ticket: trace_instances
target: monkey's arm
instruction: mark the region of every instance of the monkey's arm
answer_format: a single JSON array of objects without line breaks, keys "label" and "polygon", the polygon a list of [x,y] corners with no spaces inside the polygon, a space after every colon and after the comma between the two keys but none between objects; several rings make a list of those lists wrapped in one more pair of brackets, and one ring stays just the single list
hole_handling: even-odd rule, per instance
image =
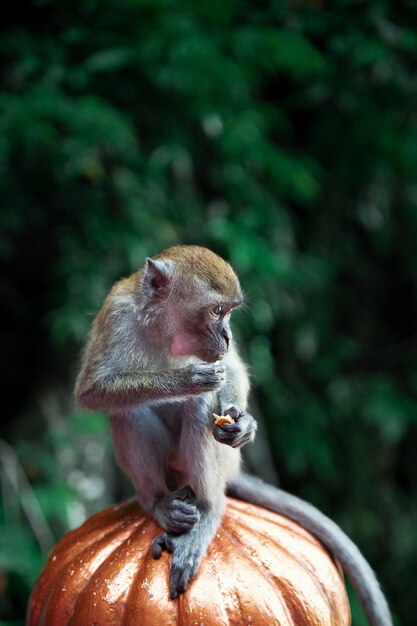
[{"label": "monkey's arm", "polygon": [[257,427],[257,421],[246,411],[247,405],[247,399],[249,391],[249,380],[246,369],[237,352],[232,344],[229,355],[224,359],[226,370],[226,381],[224,385],[218,393],[219,403],[219,411],[221,415],[230,415],[233,419],[235,423],[218,426],[214,426],[213,431],[213,435],[218,442],[223,443],[235,448],[239,448],[248,443],[253,441]]},{"label": "monkey's arm", "polygon": [[81,406],[93,410],[97,409],[116,410],[125,408],[132,405],[150,402],[160,402],[172,400],[178,400],[186,397],[200,394],[219,389],[224,382],[225,376],[224,366],[218,364],[198,363],[183,368],[154,371],[138,371],[119,373],[100,377],[92,375],[81,374],[77,382],[75,393],[76,399]]},{"label": "monkey's arm", "polygon": [[392,620],[387,602],[381,590],[375,575],[371,568],[357,547],[341,529],[331,520],[312,505],[282,490],[267,484],[257,478],[241,473],[237,478],[232,480],[228,487],[228,495],[259,505],[285,516],[299,523],[319,539],[332,553],[340,562],[359,598],[367,616],[371,626],[392,626]]},{"label": "monkey's arm", "polygon": [[223,416],[230,406],[237,406],[240,410],[245,411],[247,407],[247,402],[249,391],[249,379],[246,368],[237,351],[234,345],[232,344],[228,353],[222,362],[226,369],[226,382],[220,390],[218,396],[220,405],[219,410]]}]

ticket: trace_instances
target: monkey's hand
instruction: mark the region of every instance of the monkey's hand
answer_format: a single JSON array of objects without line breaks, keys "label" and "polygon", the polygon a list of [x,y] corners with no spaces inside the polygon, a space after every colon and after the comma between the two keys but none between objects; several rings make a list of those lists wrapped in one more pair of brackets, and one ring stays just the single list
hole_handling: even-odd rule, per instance
[{"label": "monkey's hand", "polygon": [[192,395],[200,395],[200,394],[220,389],[226,381],[226,370],[224,365],[217,363],[210,363],[202,362],[187,366],[185,369],[188,375],[188,382],[187,380],[188,392]]},{"label": "monkey's hand", "polygon": [[234,448],[238,448],[254,440],[257,427],[257,422],[250,414],[245,411],[241,411],[236,405],[230,405],[221,413],[224,415],[229,415],[234,419],[234,423],[230,424],[226,423],[220,426],[213,426],[213,432],[214,438],[219,442],[230,446]]},{"label": "monkey's hand", "polygon": [[200,515],[196,505],[196,497],[194,492],[190,486],[186,485],[158,501],[154,508],[153,514],[155,518],[161,525],[166,530],[170,533],[179,534],[188,532],[199,521]]}]

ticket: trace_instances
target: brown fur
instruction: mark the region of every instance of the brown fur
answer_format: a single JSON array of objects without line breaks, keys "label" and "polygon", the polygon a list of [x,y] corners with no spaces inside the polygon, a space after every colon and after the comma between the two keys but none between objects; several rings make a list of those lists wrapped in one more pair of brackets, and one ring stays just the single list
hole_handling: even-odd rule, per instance
[{"label": "brown fur", "polygon": [[182,276],[186,276],[192,274],[208,282],[209,286],[215,291],[222,295],[226,300],[242,302],[242,294],[238,279],[231,266],[219,256],[207,248],[191,245],[183,245],[169,248],[153,257],[155,259],[168,259],[174,262],[181,271]]}]

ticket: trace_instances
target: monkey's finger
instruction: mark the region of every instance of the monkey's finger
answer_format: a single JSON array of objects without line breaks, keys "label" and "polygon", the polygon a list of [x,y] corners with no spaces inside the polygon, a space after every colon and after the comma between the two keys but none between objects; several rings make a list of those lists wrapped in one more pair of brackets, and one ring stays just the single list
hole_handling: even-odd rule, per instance
[{"label": "monkey's finger", "polygon": [[235,423],[229,424],[230,423],[225,423],[221,425],[216,426],[221,429],[222,429],[223,432],[232,433],[237,433],[241,431],[242,429],[240,425],[240,424]]},{"label": "monkey's finger", "polygon": [[174,550],[174,543],[173,539],[171,535],[167,533],[165,536],[165,547],[167,551],[169,554],[173,554]]},{"label": "monkey's finger", "polygon": [[214,432],[220,435],[226,435],[235,434],[241,431],[242,430],[239,426],[238,424],[234,423],[232,424],[231,424],[214,425],[213,429],[213,433]]},{"label": "monkey's finger", "polygon": [[229,433],[222,430],[218,427],[215,427],[220,429],[218,430],[213,430],[213,434],[216,440],[220,443],[231,445],[236,441],[237,437],[239,437],[239,433],[233,432],[234,433]]},{"label": "monkey's finger", "polygon": [[200,514],[198,510],[194,505],[190,505],[182,502],[178,502],[178,506],[172,509],[169,514],[170,521],[176,523],[174,522],[189,524],[193,525],[198,522],[200,518]]},{"label": "monkey's finger", "polygon": [[238,407],[234,405],[232,405],[225,408],[222,414],[224,415],[228,415],[231,417],[235,420],[237,420],[242,413]]},{"label": "monkey's finger", "polygon": [[222,363],[217,362],[213,363],[212,363],[203,362],[198,364],[198,369],[201,371],[213,372],[217,372],[222,373],[226,371],[225,365]]},{"label": "monkey's finger", "polygon": [[167,552],[172,553],[173,549],[172,538],[166,533],[165,533],[158,536],[152,541],[151,545],[152,555],[154,559],[159,559],[163,551],[167,549]]},{"label": "monkey's finger", "polygon": [[247,423],[253,422],[255,421],[253,417],[248,413],[245,411],[240,411],[237,417],[236,418],[237,421],[242,422],[249,422]]},{"label": "monkey's finger", "polygon": [[[198,520],[186,518],[185,519],[171,520],[167,523],[167,530],[172,533],[176,536],[178,536],[189,533],[194,527]],[[170,552],[170,550],[167,551]]]},{"label": "monkey's finger", "polygon": [[239,448],[245,445],[250,442],[252,438],[251,434],[249,434],[245,433],[239,437],[233,442],[230,444],[232,448]]},{"label": "monkey's finger", "polygon": [[257,429],[256,428],[257,425],[255,419],[249,414],[245,412],[242,412],[238,417],[236,421],[237,424],[239,425],[242,432],[252,432]]},{"label": "monkey's finger", "polygon": [[164,540],[165,535],[160,535],[155,538],[154,539],[151,544],[152,555],[154,559],[159,559],[162,553],[165,548],[165,538]]},{"label": "monkey's finger", "polygon": [[195,514],[197,510],[197,507],[193,504],[180,500],[174,499],[171,503],[169,507],[170,511],[172,512],[179,511],[185,514],[189,514],[190,515]]},{"label": "monkey's finger", "polygon": [[166,528],[170,532],[177,534],[181,534],[189,531],[200,519],[200,513],[196,507],[178,500],[178,506],[170,511]]}]

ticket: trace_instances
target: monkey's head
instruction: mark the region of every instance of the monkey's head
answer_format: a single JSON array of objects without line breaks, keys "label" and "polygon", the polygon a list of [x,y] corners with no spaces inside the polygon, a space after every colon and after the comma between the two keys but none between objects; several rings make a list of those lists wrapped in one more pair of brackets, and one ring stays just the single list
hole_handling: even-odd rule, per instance
[{"label": "monkey's head", "polygon": [[158,311],[161,331],[166,335],[170,355],[175,357],[186,356],[193,356],[208,362],[213,362],[219,359],[228,351],[232,337],[229,321],[232,310],[244,302],[238,279],[230,265],[210,250],[196,246],[177,246],[167,249],[152,258],[148,258],[141,277],[143,294],[153,309]]}]

